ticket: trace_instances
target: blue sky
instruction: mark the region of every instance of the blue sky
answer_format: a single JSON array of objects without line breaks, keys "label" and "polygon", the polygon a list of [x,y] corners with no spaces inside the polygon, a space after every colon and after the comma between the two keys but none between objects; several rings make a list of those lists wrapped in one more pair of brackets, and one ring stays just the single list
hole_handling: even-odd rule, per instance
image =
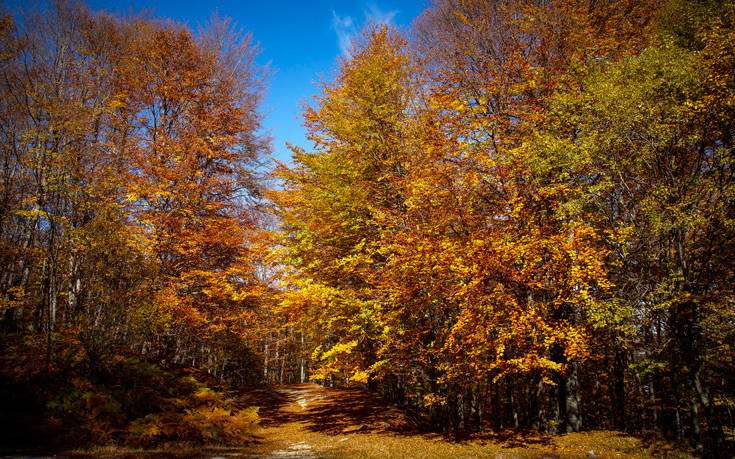
[{"label": "blue sky", "polygon": [[268,115],[264,123],[273,138],[273,156],[280,161],[288,162],[291,154],[284,145],[288,142],[309,149],[300,120],[302,101],[306,101],[319,90],[315,83],[330,76],[335,68],[337,58],[347,51],[351,35],[356,33],[368,18],[375,22],[388,23],[398,26],[409,25],[427,5],[428,0],[324,1],[287,1],[213,0],[202,2],[187,0],[163,0],[154,2],[142,0],[89,0],[91,9],[125,13],[130,11],[153,10],[154,16],[168,18],[188,25],[195,30],[198,24],[204,24],[215,10],[219,15],[232,18],[242,29],[252,32],[255,41],[261,45],[260,64],[269,64],[275,72],[270,79],[265,107]]}]

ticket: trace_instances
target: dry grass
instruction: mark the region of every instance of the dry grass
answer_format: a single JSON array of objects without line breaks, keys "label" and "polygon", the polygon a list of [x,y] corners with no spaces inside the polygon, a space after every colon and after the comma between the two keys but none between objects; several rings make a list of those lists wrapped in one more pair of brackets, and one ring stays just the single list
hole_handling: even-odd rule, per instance
[{"label": "dry grass", "polygon": [[477,435],[461,441],[454,441],[441,435],[416,433],[401,411],[373,395],[356,390],[330,389],[312,385],[276,387],[277,396],[268,396],[268,400],[276,403],[262,408],[263,428],[259,434],[260,440],[251,452],[263,457],[307,457],[311,454],[318,457],[352,458],[588,458],[593,453],[596,458],[639,458],[662,457],[683,458],[691,456],[662,445],[648,445],[638,439],[619,432],[599,431],[553,436],[530,432],[505,431],[500,433]]},{"label": "dry grass", "polygon": [[590,452],[594,452],[594,457],[605,458],[646,458],[657,457],[688,458],[692,456],[681,452],[648,447],[635,438],[613,432],[593,432],[567,435],[554,438],[547,443],[526,443],[527,437],[516,437],[502,442],[474,439],[458,442],[450,441],[441,436],[421,434],[409,436],[384,432],[356,433],[339,435],[326,435],[307,431],[292,425],[290,429],[280,430],[276,444],[260,445],[266,447],[258,450],[257,454],[267,457],[275,451],[289,451],[289,445],[307,443],[318,457],[339,458],[489,458],[497,459],[524,458],[591,458]]},{"label": "dry grass", "polygon": [[374,396],[357,390],[330,389],[308,384],[265,389],[250,389],[243,392],[241,404],[261,406],[262,425],[253,443],[239,448],[191,448],[176,446],[154,450],[134,450],[120,449],[77,452],[78,455],[102,455],[120,457],[249,457],[284,458],[316,457],[331,458],[491,458],[495,459],[526,458],[648,458],[652,457],[687,458],[692,456],[663,444],[647,444],[639,439],[615,431],[597,431],[556,436],[543,435],[536,432],[520,432],[510,431],[472,436],[459,442],[440,435],[419,433],[412,429],[403,412]]}]

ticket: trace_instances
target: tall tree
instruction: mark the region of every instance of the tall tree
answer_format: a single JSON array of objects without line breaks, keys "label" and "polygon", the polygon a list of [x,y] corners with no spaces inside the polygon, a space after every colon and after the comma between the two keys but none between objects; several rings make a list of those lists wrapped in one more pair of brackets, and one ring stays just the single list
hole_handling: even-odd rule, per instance
[{"label": "tall tree", "polygon": [[6,20],[7,53],[3,55],[3,209],[0,224],[4,259],[2,279],[5,330],[45,329],[50,361],[54,335],[83,344],[91,363],[119,345],[137,344],[138,349],[164,360],[181,362],[185,359],[222,370],[226,345],[246,341],[263,285],[256,272],[262,256],[257,202],[260,198],[259,158],[270,146],[261,131],[259,110],[266,71],[254,63],[258,48],[229,22],[215,19],[196,36],[185,28],[141,17],[125,19],[91,11],[77,3],[60,1],[32,14],[16,29]]},{"label": "tall tree", "polygon": [[[535,173],[550,180],[581,183],[584,191],[575,205],[593,210],[599,217],[592,219],[603,231],[621,236],[607,239],[613,257],[609,264],[615,285],[612,307],[606,313],[609,319],[627,326],[628,340],[651,347],[634,350],[647,359],[635,362],[654,371],[659,362],[669,374],[673,390],[664,403],[682,408],[677,398],[691,398],[688,411],[698,451],[704,448],[699,432],[703,423],[708,431],[710,455],[722,446],[721,422],[708,387],[710,374],[719,366],[709,358],[719,337],[731,335],[730,273],[723,258],[730,256],[733,234],[727,218],[732,212],[732,126],[726,94],[731,91],[730,72],[721,67],[731,30],[721,24],[731,21],[732,7],[725,5],[700,6],[683,2],[668,9],[655,42],[641,53],[615,64],[593,65],[582,85],[583,89],[556,99],[555,129],[537,140],[538,154],[548,160]],[[652,378],[647,389],[651,395],[664,389]]]},{"label": "tall tree", "polygon": [[285,190],[277,197],[285,230],[284,245],[288,261],[294,266],[301,290],[287,292],[286,304],[293,309],[305,301],[311,305],[314,330],[309,333],[322,339],[313,357],[323,363],[316,375],[323,379],[333,372],[365,381],[364,369],[373,363],[380,329],[380,301],[373,290],[373,273],[383,265],[386,256],[379,251],[380,228],[375,215],[376,210],[402,205],[399,195],[389,178],[400,173],[406,140],[404,122],[409,115],[409,58],[406,53],[406,41],[395,31],[382,27],[368,29],[356,44],[352,56],[342,61],[334,82],[325,84],[315,106],[304,111],[310,138],[315,142],[316,152],[310,153],[295,149],[296,166],[292,169],[282,168],[280,174],[285,180]]}]

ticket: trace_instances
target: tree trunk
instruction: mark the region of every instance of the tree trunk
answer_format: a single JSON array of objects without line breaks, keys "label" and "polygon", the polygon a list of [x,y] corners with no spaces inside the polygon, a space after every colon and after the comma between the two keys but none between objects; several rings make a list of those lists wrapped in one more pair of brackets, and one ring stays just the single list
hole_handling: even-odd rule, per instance
[{"label": "tree trunk", "polygon": [[565,380],[565,412],[566,416],[565,420],[566,428],[566,432],[579,432],[582,424],[579,406],[579,392],[578,369],[578,362],[573,358],[568,364],[567,374]]},{"label": "tree trunk", "polygon": [[[692,424],[697,443],[696,448],[698,452],[704,451],[702,442],[698,434],[700,429],[699,417],[703,414],[706,421],[706,432],[711,442],[709,450],[704,453],[711,455],[721,451],[724,440],[724,434],[721,425],[713,407],[707,386],[701,375],[703,364],[697,345],[699,333],[697,323],[697,304],[692,302],[686,302],[677,305],[673,312],[672,320],[675,326],[676,336],[681,358],[681,368],[688,379],[691,393],[694,398],[691,403],[692,417]],[[698,410],[697,402],[701,406],[703,413]]]},{"label": "tree trunk", "polygon": [[276,336],[275,349],[274,360],[275,358],[274,367],[274,379],[277,379],[279,384],[283,382],[279,378],[278,368],[279,370],[280,354],[280,331],[278,331]]},{"label": "tree trunk", "polygon": [[508,382],[506,386],[506,393],[508,397],[512,423],[513,423],[513,427],[517,429],[519,426],[519,421],[517,408],[516,403],[511,384]]},{"label": "tree trunk", "polygon": [[534,393],[532,394],[530,408],[530,415],[534,417],[530,428],[537,430],[541,430],[546,424],[546,417],[544,399],[543,401],[544,393],[544,388],[543,379],[539,377]]},{"label": "tree trunk", "polygon": [[306,360],[304,346],[304,334],[302,330],[300,336],[301,346],[301,350],[300,355],[301,353],[300,364],[300,383],[304,383],[306,379]]},{"label": "tree trunk", "polygon": [[[723,450],[724,436],[722,426],[714,410],[708,390],[701,377],[701,362],[692,369],[690,376],[690,380],[693,392],[697,400],[703,409],[705,418],[707,422],[707,434],[711,442],[709,454],[716,454]],[[696,401],[692,403],[696,407]]]},{"label": "tree trunk", "polygon": [[264,359],[263,374],[264,382],[266,383],[270,382],[268,381],[269,351],[269,346],[268,339],[270,334],[266,335],[264,347]]},{"label": "tree trunk", "polygon": [[615,342],[615,354],[613,364],[613,381],[612,385],[613,405],[612,413],[613,421],[613,425],[619,430],[624,431],[626,428],[625,403],[626,399],[625,394],[625,371],[627,360],[627,356],[624,350],[620,344]]}]

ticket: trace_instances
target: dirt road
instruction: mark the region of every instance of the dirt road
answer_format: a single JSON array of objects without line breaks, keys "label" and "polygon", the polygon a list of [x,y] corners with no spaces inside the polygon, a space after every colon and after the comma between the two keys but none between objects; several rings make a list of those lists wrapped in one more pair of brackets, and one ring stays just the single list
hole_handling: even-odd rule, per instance
[{"label": "dirt road", "polygon": [[547,459],[576,458],[647,458],[661,455],[639,440],[621,433],[608,431],[590,432],[553,437],[535,432],[519,432],[507,431],[478,435],[459,441],[439,435],[418,432],[409,421],[406,413],[376,396],[356,389],[332,389],[310,384],[303,384],[256,389],[244,392],[241,403],[260,406],[261,428],[256,437],[256,442],[248,452],[250,457],[279,458],[479,458],[506,459],[520,458]]},{"label": "dirt road", "polygon": [[650,444],[620,432],[610,431],[595,431],[557,436],[551,436],[535,432],[509,430],[476,434],[459,440],[436,434],[423,433],[416,430],[405,412],[373,394],[355,389],[333,389],[311,384],[241,388],[236,401],[241,406],[258,406],[261,424],[255,434],[254,441],[237,447],[195,447],[191,449],[165,446],[155,450],[129,450],[117,448],[110,451],[100,450],[72,453],[68,457],[153,458],[205,458],[209,459],[246,458],[286,459],[291,458],[436,458],[545,459],[632,458],[669,457],[686,458],[690,456],[664,443]]},{"label": "dirt road", "polygon": [[408,430],[408,425],[402,412],[384,401],[358,390],[331,389],[312,384],[281,386],[251,391],[244,396],[242,403],[260,406],[261,428],[257,435],[256,450],[261,457],[276,458],[326,457],[343,457],[355,436],[378,435],[395,435]]}]

